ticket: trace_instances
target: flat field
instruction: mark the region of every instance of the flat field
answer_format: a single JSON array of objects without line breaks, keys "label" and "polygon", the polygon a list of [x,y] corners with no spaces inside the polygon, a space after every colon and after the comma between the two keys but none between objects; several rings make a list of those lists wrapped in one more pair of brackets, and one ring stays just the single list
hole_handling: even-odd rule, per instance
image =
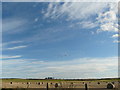
[{"label": "flat field", "polygon": [[[119,79],[107,80],[88,80],[90,81],[86,80],[88,81],[74,80],[36,80],[20,79],[2,79],[1,86],[2,90],[22,90],[20,89],[24,90],[22,89],[27,90],[36,90],[34,89],[39,90],[86,90],[85,87],[86,85],[84,84],[88,84],[87,85],[88,90],[118,90],[120,89],[119,84],[120,86],[120,81]],[[113,89],[107,89],[108,82],[109,83],[110,83],[116,87]]]}]

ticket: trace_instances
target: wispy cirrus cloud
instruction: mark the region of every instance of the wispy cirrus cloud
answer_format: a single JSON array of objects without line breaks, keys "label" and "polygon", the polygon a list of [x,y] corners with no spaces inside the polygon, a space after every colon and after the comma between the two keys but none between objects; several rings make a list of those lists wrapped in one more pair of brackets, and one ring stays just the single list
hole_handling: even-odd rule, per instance
[{"label": "wispy cirrus cloud", "polygon": [[[5,78],[7,74],[8,75],[7,78],[8,77],[15,77],[28,78],[32,77],[37,78],[45,78],[47,76],[51,76],[59,78],[90,78],[111,77],[117,77],[118,73],[118,57],[107,57],[105,58],[81,58],[72,60],[62,61],[43,61],[41,60],[29,62],[29,58],[28,60],[24,59],[12,60],[7,60],[3,61],[3,78],[4,76]],[[14,68],[15,65],[19,65],[18,67]],[[23,75],[21,74],[25,72],[27,72]],[[13,74],[13,73],[18,73],[14,75]],[[115,71],[114,73],[110,71]],[[8,74],[6,73],[9,73],[9,75]]]},{"label": "wispy cirrus cloud", "polygon": [[82,21],[77,23],[77,25],[81,26],[80,27],[89,29],[94,28],[98,26],[97,22],[87,21],[89,20],[85,21]]},{"label": "wispy cirrus cloud", "polygon": [[28,47],[28,45],[20,45],[24,42],[22,41],[11,41],[7,42],[4,42],[0,44],[1,51],[2,49],[3,51],[6,50],[13,50],[20,49]]},{"label": "wispy cirrus cloud", "polygon": [[[11,41],[7,42],[4,42],[1,44],[0,45],[3,51],[4,50],[11,50],[20,49],[28,47],[28,45],[20,45],[25,43],[23,42],[25,41]],[[14,45],[14,46],[13,47],[13,45]],[[12,46],[12,47],[11,48],[11,46]]]},{"label": "wispy cirrus cloud", "polygon": [[[77,27],[90,29],[95,28],[97,27],[96,31],[92,31],[93,33],[97,32],[95,33],[106,32],[110,32],[114,33],[113,32],[117,33],[119,31],[118,28],[118,21],[117,23],[118,19],[117,14],[118,14],[117,9],[118,11],[118,3],[116,2],[111,2],[113,3],[108,2],[108,3],[106,2],[102,3],[98,2],[100,3],[95,2],[97,3],[77,2],[79,3],[71,2],[65,2],[61,4],[62,3],[56,3],[53,2],[49,3],[47,11],[44,14],[44,15],[46,18],[50,18],[54,20],[55,19],[66,17],[66,19],[64,20],[68,21],[75,22],[73,23],[68,27],[74,27],[78,26]],[[93,17],[95,18],[92,18]]]},{"label": "wispy cirrus cloud", "polygon": [[23,41],[11,41],[9,42],[5,42],[1,44],[4,46],[11,45],[12,44],[23,43]]},{"label": "wispy cirrus cloud", "polygon": [[21,46],[17,46],[8,48],[5,49],[9,50],[12,50],[24,48],[29,47],[25,45]]},{"label": "wispy cirrus cloud", "polygon": [[[86,3],[88,2],[84,3],[77,3],[71,2],[73,3],[66,2],[65,3],[61,5],[60,3],[50,3],[48,6],[47,12],[45,13],[45,17],[51,17],[53,19],[59,18],[65,16],[67,16],[67,19],[65,20],[74,20],[76,21],[77,19],[77,25],[79,21],[83,26],[84,27],[88,27],[86,24],[86,26],[84,25],[85,23],[82,24],[81,21],[82,20],[90,19],[91,16],[98,15],[98,17],[96,17],[97,21],[98,22],[90,21],[89,26],[90,27],[100,26],[99,32],[100,31],[113,31],[117,32],[118,30],[117,25],[118,27],[117,20],[117,11],[118,7],[117,3]],[[109,8],[109,10],[107,11],[104,10],[107,8]]]},{"label": "wispy cirrus cloud", "polygon": [[100,3],[89,3],[85,2],[87,3],[82,2],[78,3],[70,2],[72,3],[68,2],[66,2],[62,4],[58,3],[50,3],[48,6],[47,12],[45,13],[45,17],[50,17],[54,19],[65,16],[66,14],[67,18],[66,20],[76,20],[76,19],[78,20],[87,19],[92,15],[97,14],[99,12],[104,11],[102,10],[106,7],[107,3],[102,4]]},{"label": "wispy cirrus cloud", "polygon": [[[18,18],[5,18],[7,19],[3,19],[2,22],[2,32],[5,33],[13,33],[20,32],[24,30],[23,27],[25,27],[25,26],[27,22],[27,20]],[[22,29],[21,30],[21,28],[22,28]]]},{"label": "wispy cirrus cloud", "polygon": [[23,56],[19,55],[12,56],[8,55],[2,55],[2,57],[0,57],[0,59],[10,59],[21,58]]}]

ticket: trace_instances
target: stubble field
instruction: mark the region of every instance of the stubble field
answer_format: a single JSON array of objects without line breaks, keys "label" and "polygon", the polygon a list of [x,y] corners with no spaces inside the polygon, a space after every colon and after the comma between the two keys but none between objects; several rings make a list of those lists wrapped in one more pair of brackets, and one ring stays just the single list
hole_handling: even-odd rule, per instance
[{"label": "stubble field", "polygon": [[[27,90],[36,90],[34,89],[39,90],[88,90],[86,89],[91,90],[119,90],[119,86],[120,84],[119,80],[96,80],[88,81],[72,80],[68,81],[70,80],[34,80],[18,79],[3,79],[1,83],[1,86],[2,90],[22,90],[20,89],[24,90],[22,89]],[[109,83],[113,85],[114,86],[116,86],[112,89],[108,89],[107,86]]]}]

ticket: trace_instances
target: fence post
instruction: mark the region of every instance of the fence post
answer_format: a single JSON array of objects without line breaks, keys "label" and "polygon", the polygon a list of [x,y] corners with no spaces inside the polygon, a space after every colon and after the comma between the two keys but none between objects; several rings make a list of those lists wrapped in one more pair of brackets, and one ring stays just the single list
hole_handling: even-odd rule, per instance
[{"label": "fence post", "polygon": [[85,90],[88,90],[87,83],[85,83]]},{"label": "fence post", "polygon": [[48,90],[48,84],[47,82],[46,90]]}]

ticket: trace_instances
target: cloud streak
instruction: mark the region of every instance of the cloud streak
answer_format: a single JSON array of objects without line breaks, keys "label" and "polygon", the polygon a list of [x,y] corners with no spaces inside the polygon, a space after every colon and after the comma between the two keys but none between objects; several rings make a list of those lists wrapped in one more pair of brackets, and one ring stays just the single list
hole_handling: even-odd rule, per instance
[{"label": "cloud streak", "polygon": [[20,49],[28,47],[29,46],[22,45],[24,46],[18,46],[7,48],[7,50],[11,50]]},{"label": "cloud streak", "polygon": [[9,42],[3,42],[2,45],[5,46],[13,44],[22,43],[24,41],[11,41]]},{"label": "cloud streak", "polygon": [[11,56],[6,55],[2,55],[1,59],[10,59],[21,58],[22,56],[21,55]]},{"label": "cloud streak", "polygon": [[[0,48],[1,46],[2,50],[11,50],[20,49],[28,47],[28,45],[19,45],[17,44],[21,44],[25,41],[10,41],[8,42],[2,42],[4,43],[0,44]],[[14,45],[14,47],[9,47],[13,45]],[[16,45],[18,46],[15,46]]]}]

